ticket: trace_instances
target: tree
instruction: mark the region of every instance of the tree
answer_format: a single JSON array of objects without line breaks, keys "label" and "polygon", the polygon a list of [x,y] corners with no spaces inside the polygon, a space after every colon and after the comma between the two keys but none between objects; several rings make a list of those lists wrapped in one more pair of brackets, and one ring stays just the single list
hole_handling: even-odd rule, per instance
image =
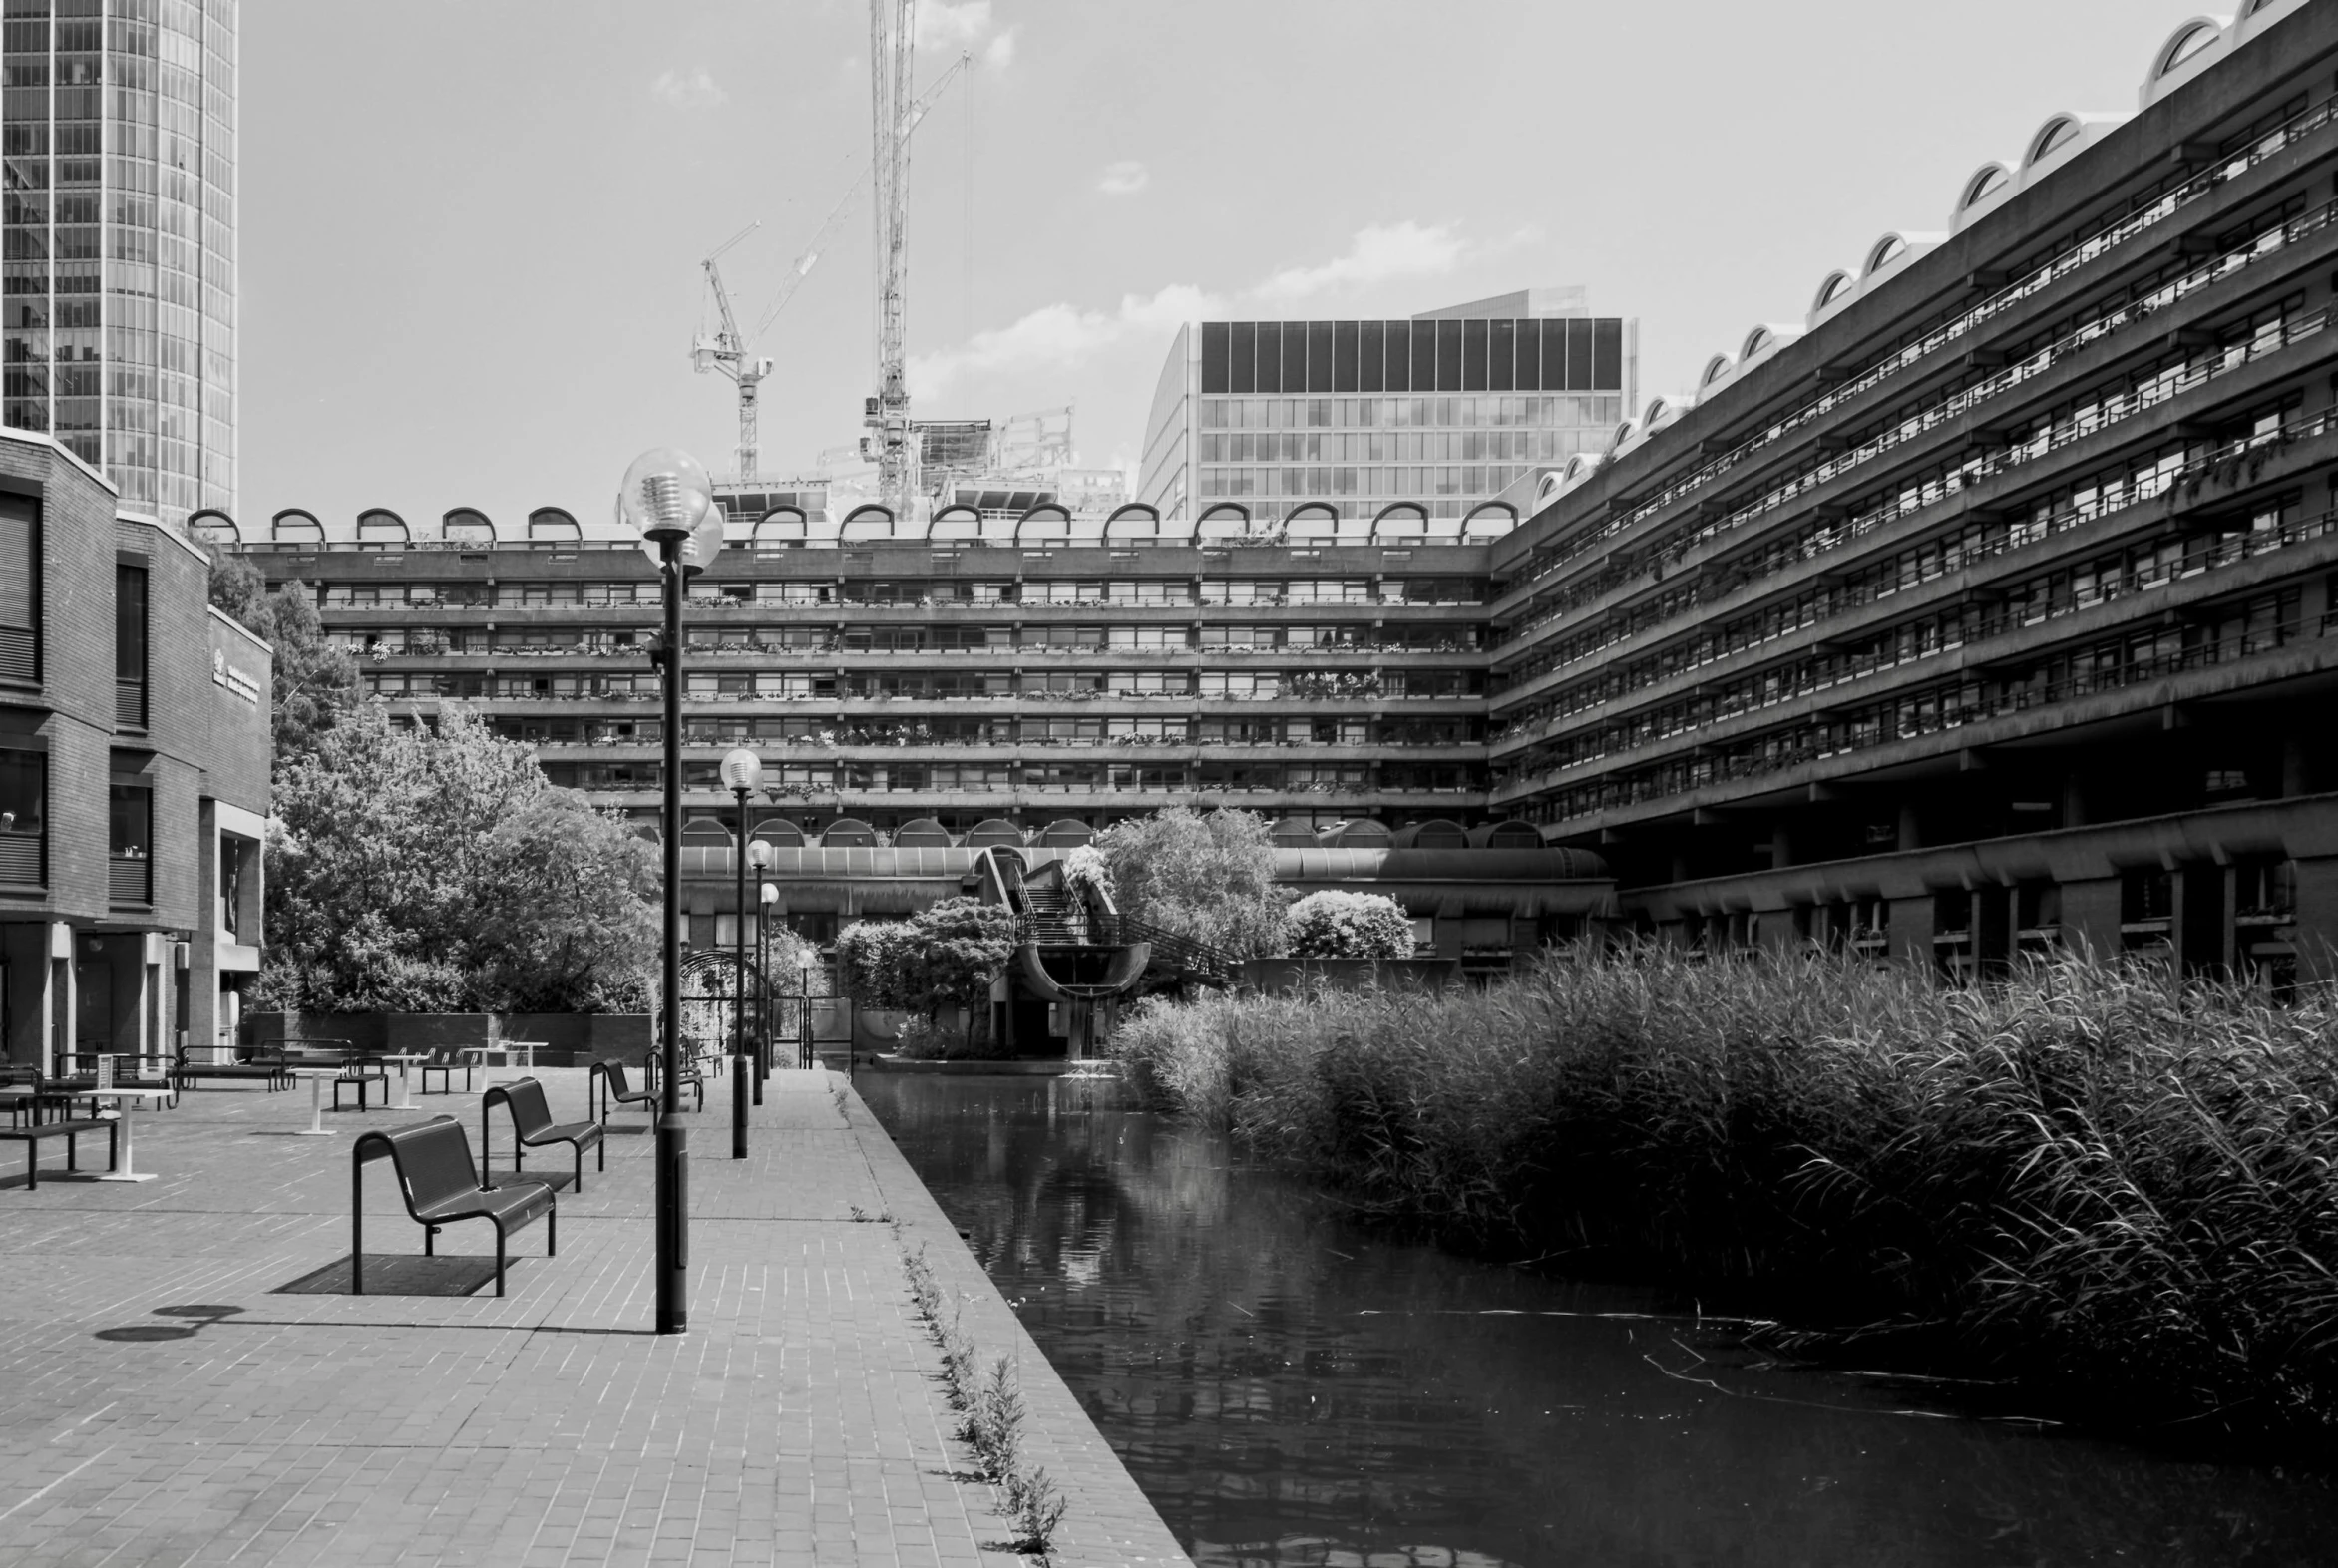
[{"label": "tree", "polygon": [[933,1022],[945,1007],[966,1008],[974,1023],[970,1034],[978,1039],[986,1030],[988,993],[1012,954],[1015,942],[1013,918],[1004,908],[970,898],[952,898],[938,903],[904,922],[858,922],[841,932],[837,941],[838,972],[842,988],[864,1007],[917,1012]]},{"label": "tree", "polygon": [[614,816],[593,810],[576,793],[551,787],[526,746],[498,739],[463,705],[448,705],[436,729],[395,727],[380,704],[366,704],[315,735],[312,747],[280,758],[268,852],[267,951],[256,1000],[291,1010],[642,1010],[649,1004],[658,943],[654,856]]},{"label": "tree", "polygon": [[272,646],[271,724],[277,765],[312,749],[320,735],[363,706],[365,699],[353,654],[327,640],[311,592],[296,579],[271,591],[259,570],[242,556],[222,552],[211,560],[208,601]]},{"label": "tree", "polygon": [[1402,906],[1383,895],[1323,890],[1300,900],[1289,911],[1287,927],[1288,952],[1293,958],[1391,959],[1410,957],[1415,949],[1410,918]]},{"label": "tree", "polygon": [[1274,883],[1275,852],[1266,818],[1234,808],[1202,813],[1180,806],[1117,823],[1095,839],[1110,872],[1117,908],[1132,917],[1245,959],[1279,950],[1287,897]]}]

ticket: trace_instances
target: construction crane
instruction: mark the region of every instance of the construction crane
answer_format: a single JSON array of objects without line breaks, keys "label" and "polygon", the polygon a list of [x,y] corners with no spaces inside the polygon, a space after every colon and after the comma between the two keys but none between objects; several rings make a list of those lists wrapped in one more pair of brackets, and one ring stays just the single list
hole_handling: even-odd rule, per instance
[{"label": "construction crane", "polygon": [[877,391],[865,401],[866,455],[879,466],[880,501],[898,517],[906,517],[919,490],[918,451],[909,428],[910,401],[905,378],[909,153],[913,93],[915,0],[870,0],[873,95],[873,175],[877,289]]},{"label": "construction crane", "polygon": [[738,417],[737,476],[743,483],[758,479],[759,461],[758,416],[759,384],[774,368],[771,358],[752,356],[739,330],[728,291],[722,283],[717,260],[762,225],[758,219],[704,256],[701,264],[718,313],[719,327],[714,333],[701,332],[693,341],[692,362],[699,373],[717,369],[735,381],[738,389]]}]

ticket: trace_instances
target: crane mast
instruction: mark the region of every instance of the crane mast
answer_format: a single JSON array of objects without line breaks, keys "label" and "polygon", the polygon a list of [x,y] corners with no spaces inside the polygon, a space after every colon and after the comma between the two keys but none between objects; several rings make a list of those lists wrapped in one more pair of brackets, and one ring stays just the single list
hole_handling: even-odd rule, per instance
[{"label": "crane mast", "polygon": [[899,517],[907,516],[919,488],[918,453],[910,428],[910,401],[905,378],[907,287],[907,215],[910,135],[917,112],[913,90],[915,0],[870,0],[873,98],[873,167],[877,284],[877,391],[865,404],[865,422],[870,432],[865,448],[878,465],[881,501]]},{"label": "crane mast", "polygon": [[739,480],[751,482],[759,476],[758,386],[774,367],[771,359],[751,356],[738,326],[730,298],[719,273],[718,258],[761,225],[757,222],[749,225],[704,257],[701,264],[717,308],[719,327],[713,334],[701,333],[693,342],[692,359],[697,371],[719,370],[737,383],[739,432],[736,460]]}]

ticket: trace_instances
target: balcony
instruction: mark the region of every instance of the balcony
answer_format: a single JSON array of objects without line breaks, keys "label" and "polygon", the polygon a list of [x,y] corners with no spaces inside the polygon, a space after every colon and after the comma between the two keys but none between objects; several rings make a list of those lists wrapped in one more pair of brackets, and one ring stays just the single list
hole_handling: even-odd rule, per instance
[{"label": "balcony", "polygon": [[152,887],[152,861],[144,855],[116,855],[109,858],[109,902],[114,905],[149,905],[153,904]]}]

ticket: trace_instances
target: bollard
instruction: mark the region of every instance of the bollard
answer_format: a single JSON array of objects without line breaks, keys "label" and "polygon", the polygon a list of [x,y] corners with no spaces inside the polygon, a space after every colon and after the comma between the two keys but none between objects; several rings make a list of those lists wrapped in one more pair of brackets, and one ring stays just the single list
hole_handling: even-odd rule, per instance
[{"label": "bollard", "polygon": [[742,1053],[732,1056],[732,1159],[743,1159],[747,1157],[748,1107],[747,1090],[747,1057]]}]

